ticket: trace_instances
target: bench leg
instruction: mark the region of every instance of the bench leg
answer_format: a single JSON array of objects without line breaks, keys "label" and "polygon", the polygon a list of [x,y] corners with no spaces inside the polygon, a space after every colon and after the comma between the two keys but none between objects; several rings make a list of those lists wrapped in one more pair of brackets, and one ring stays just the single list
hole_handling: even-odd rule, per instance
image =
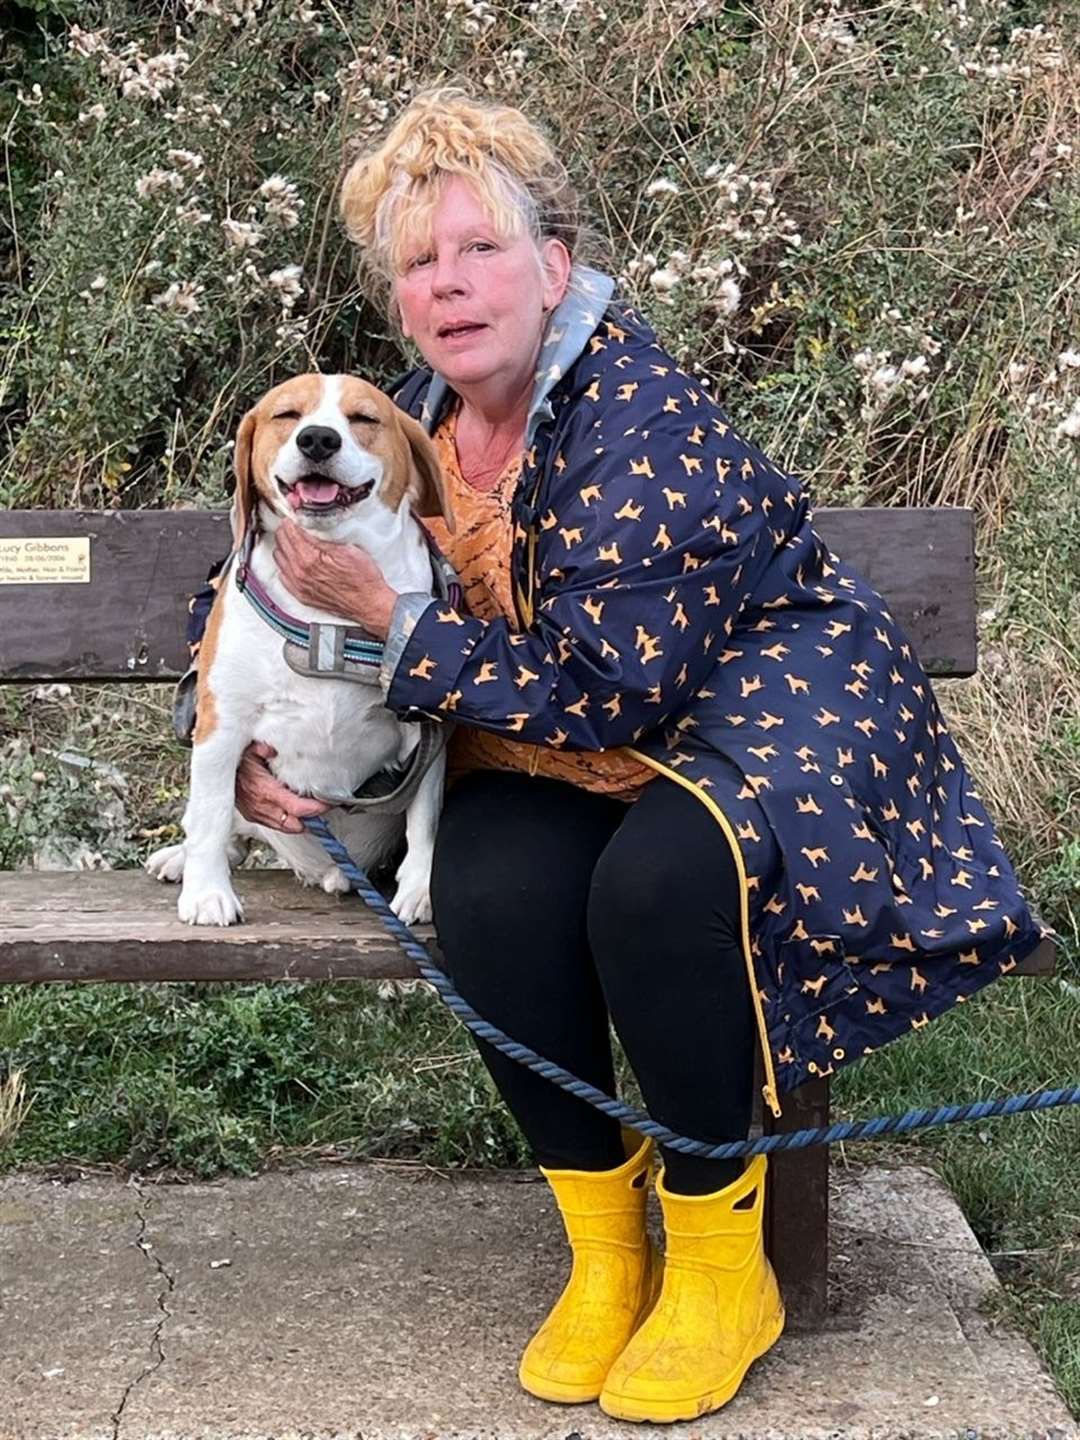
[{"label": "bench leg", "polygon": [[[785,1302],[790,1326],[809,1329],[823,1321],[827,1306],[829,1147],[818,1146],[770,1155],[765,1220],[765,1247],[776,1271]],[[829,1124],[829,1081],[825,1078],[809,1082],[783,1097],[783,1114],[778,1120],[767,1113],[763,1118],[764,1134],[781,1133],[823,1126]]]}]

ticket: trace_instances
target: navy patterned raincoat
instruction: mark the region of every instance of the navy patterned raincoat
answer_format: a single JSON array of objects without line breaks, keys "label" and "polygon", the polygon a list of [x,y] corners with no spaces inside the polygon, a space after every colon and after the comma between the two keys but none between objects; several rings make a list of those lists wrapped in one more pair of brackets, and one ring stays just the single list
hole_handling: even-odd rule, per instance
[{"label": "navy patterned raincoat", "polygon": [[[636,311],[613,299],[613,282],[595,271],[577,270],[575,288],[552,318],[541,357],[516,501],[513,561],[518,620],[483,621],[420,595],[399,599],[383,668],[388,704],[401,718],[448,717],[524,743],[594,750],[623,747],[701,799],[732,846],[743,888],[742,934],[765,1062],[767,1102],[813,1076],[825,1076],[934,1018],[1013,968],[1039,942],[1040,932],[942,718],[926,676],[882,598],[818,538],[800,485],[740,436],[704,388],[675,364]],[[453,397],[441,376],[414,371],[394,398],[431,431]]]}]

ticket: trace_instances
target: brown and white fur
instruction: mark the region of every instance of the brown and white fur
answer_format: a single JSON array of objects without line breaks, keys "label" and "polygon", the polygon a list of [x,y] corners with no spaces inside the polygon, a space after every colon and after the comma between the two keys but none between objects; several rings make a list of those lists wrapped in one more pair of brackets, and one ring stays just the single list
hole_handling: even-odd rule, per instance
[{"label": "brown and white fur", "polygon": [[[400,723],[384,705],[380,686],[297,674],[283,660],[282,641],[234,586],[235,556],[214,601],[199,654],[197,704],[184,844],[159,849],[146,863],[157,879],[183,881],[177,909],[181,920],[193,925],[230,925],[244,916],[231,882],[229,860],[237,836],[254,836],[268,843],[304,883],[343,893],[349,884],[313,836],[286,833],[246,822],[234,808],[235,775],[244,749],[254,740],[268,742],[277,752],[269,767],[281,782],[302,796],[347,797],[370,776],[408,756],[416,743],[416,726]],[[236,545],[256,514],[260,532],[250,560],[255,573],[281,608],[305,621],[351,622],[305,605],[286,591],[274,560],[274,536],[283,516],[291,516],[323,541],[360,544],[374,558],[390,586],[400,592],[432,592],[429,551],[414,515],[448,514],[435,448],[422,428],[376,388],[353,377],[310,374],[294,378],[270,391],[240,422],[234,457],[236,488],[231,522]],[[363,869],[385,858],[399,841],[403,822],[408,850],[397,872],[393,909],[407,924],[430,919],[430,871],[445,768],[441,754],[428,770],[404,817],[381,812],[329,812],[329,825]],[[314,463],[302,453],[296,439],[310,426],[328,427],[340,436],[340,449]],[[328,480],[339,487],[334,503],[294,506],[297,498],[326,496]]]}]

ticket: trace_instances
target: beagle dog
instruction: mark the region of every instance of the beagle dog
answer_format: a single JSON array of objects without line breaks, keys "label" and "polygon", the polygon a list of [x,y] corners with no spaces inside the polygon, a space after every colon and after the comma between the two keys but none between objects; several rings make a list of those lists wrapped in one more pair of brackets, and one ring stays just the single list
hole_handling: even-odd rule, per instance
[{"label": "beagle dog", "polygon": [[[234,454],[236,485],[232,514],[234,550],[212,607],[200,651],[189,799],[183,819],[185,843],[157,850],[145,863],[156,879],[182,882],[177,914],[190,925],[230,925],[244,916],[230,880],[230,858],[237,859],[236,837],[254,836],[268,843],[305,884],[319,884],[329,893],[348,891],[349,883],[313,835],[291,834],[246,822],[234,806],[235,771],[248,744],[257,739],[275,747],[270,769],[280,781],[298,794],[347,802],[373,775],[408,763],[421,741],[421,725],[400,722],[385,706],[377,675],[380,647],[348,620],[306,606],[286,590],[275,563],[275,531],[287,515],[323,541],[358,544],[370,553],[394,590],[433,593],[438,572],[427,537],[415,516],[442,514],[453,528],[436,451],[424,430],[375,387],[351,376],[307,374],[284,382],[262,398],[240,423]],[[327,812],[330,828],[365,870],[390,855],[404,831],[408,849],[397,873],[393,909],[406,924],[430,919],[430,872],[445,769],[443,746],[439,746],[411,792],[403,817],[390,806]],[[309,636],[307,649],[289,641],[289,634]],[[342,658],[361,653],[367,668]],[[331,660],[321,670],[317,651]]]}]

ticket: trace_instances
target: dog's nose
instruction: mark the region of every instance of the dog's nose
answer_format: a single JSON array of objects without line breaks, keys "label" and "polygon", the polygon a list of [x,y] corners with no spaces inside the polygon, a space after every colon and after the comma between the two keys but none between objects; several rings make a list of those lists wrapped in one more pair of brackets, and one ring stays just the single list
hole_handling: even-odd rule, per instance
[{"label": "dog's nose", "polygon": [[321,462],[340,450],[342,442],[340,434],[331,427],[316,425],[309,425],[296,434],[296,444],[304,456],[315,463]]}]

